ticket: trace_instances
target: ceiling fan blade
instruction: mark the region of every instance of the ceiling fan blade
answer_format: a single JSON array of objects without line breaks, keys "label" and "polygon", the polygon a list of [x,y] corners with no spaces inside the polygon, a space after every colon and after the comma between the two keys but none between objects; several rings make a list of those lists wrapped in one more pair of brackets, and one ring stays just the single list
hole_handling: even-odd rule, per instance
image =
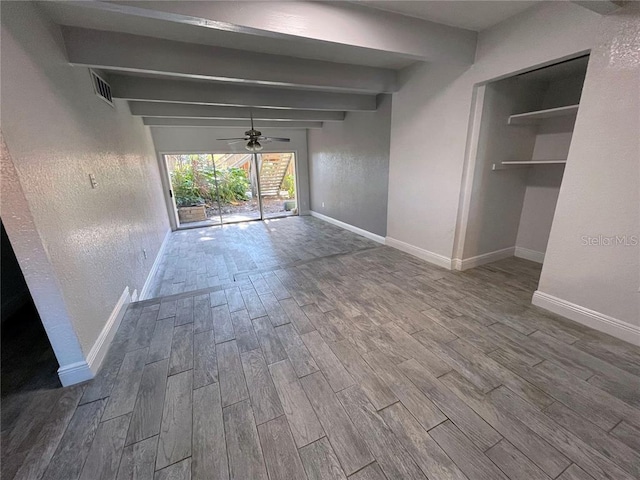
[{"label": "ceiling fan blade", "polygon": [[220,138],[215,140],[220,141],[227,141],[236,140],[238,141],[247,140],[250,138],[246,137],[237,137],[233,138]]},{"label": "ceiling fan blade", "polygon": [[269,137],[261,137],[261,140],[275,141],[280,142],[290,142],[290,139],[288,138]]}]

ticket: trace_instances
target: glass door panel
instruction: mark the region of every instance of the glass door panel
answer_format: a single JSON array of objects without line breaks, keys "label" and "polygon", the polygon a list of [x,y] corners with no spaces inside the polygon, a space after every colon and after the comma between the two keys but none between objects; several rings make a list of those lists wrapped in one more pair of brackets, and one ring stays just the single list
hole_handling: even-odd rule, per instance
[{"label": "glass door panel", "polygon": [[296,182],[295,161],[295,155],[292,151],[283,153],[264,153],[259,155],[259,183],[260,187],[263,211],[263,218],[273,218],[293,215],[297,215],[298,211]]},{"label": "glass door panel", "polygon": [[221,221],[219,209],[219,190],[217,180],[217,174],[211,154],[180,154],[176,155],[164,155],[170,180],[172,195],[177,214],[177,223],[179,228],[215,225],[219,225]]},{"label": "glass door panel", "polygon": [[213,157],[218,179],[220,206],[220,212],[222,223],[233,223],[251,220],[261,220],[261,215],[259,201],[257,177],[255,172],[253,155],[249,153],[239,154],[214,154]]}]

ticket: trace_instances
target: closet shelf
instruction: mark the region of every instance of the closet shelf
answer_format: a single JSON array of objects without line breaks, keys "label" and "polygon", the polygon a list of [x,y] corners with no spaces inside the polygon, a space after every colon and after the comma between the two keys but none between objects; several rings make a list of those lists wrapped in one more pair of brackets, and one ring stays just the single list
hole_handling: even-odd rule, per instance
[{"label": "closet shelf", "polygon": [[565,164],[567,159],[554,159],[552,160],[538,160],[516,161],[512,161],[502,162],[503,165],[534,165],[557,164]]},{"label": "closet shelf", "polygon": [[502,162],[498,164],[494,163],[492,166],[492,170],[500,170],[508,168],[521,167],[529,167],[539,165],[557,165],[566,164],[566,159],[556,159],[554,160],[538,160],[516,161],[508,161]]},{"label": "closet shelf", "polygon": [[537,124],[546,119],[559,117],[576,115],[579,107],[579,105],[571,105],[567,106],[524,113],[511,115],[508,120],[508,125],[532,125]]}]

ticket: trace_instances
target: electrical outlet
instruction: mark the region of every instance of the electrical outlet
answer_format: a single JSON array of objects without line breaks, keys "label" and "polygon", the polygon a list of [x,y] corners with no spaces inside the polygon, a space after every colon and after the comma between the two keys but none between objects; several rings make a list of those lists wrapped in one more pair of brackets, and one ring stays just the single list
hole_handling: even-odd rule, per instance
[{"label": "electrical outlet", "polygon": [[322,203],[322,208],[326,207],[325,206],[325,204],[323,201]]},{"label": "electrical outlet", "polygon": [[147,254],[146,249],[143,249],[143,253],[144,259],[147,259]]},{"label": "electrical outlet", "polygon": [[90,173],[89,176],[91,186],[93,189],[97,188],[98,184],[96,178],[94,174]]}]

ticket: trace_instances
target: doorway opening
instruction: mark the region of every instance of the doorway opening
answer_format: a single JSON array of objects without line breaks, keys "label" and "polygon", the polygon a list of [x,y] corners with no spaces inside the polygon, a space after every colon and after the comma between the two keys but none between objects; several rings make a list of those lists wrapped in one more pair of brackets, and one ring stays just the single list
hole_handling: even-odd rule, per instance
[{"label": "doorway opening", "polygon": [[[479,124],[473,161],[470,165],[472,178],[469,188],[469,203],[467,217],[460,239],[462,250],[460,265],[461,270],[513,256],[540,264],[530,268],[539,276],[544,260],[569,153],[589,58],[588,54],[551,65],[487,83],[478,89]],[[576,157],[569,161],[581,161]]]},{"label": "doorway opening", "polygon": [[163,155],[170,184],[170,194],[172,198],[177,227],[181,229],[267,219],[298,215],[296,165],[294,152],[256,154],[248,153],[202,153],[168,154]]}]

